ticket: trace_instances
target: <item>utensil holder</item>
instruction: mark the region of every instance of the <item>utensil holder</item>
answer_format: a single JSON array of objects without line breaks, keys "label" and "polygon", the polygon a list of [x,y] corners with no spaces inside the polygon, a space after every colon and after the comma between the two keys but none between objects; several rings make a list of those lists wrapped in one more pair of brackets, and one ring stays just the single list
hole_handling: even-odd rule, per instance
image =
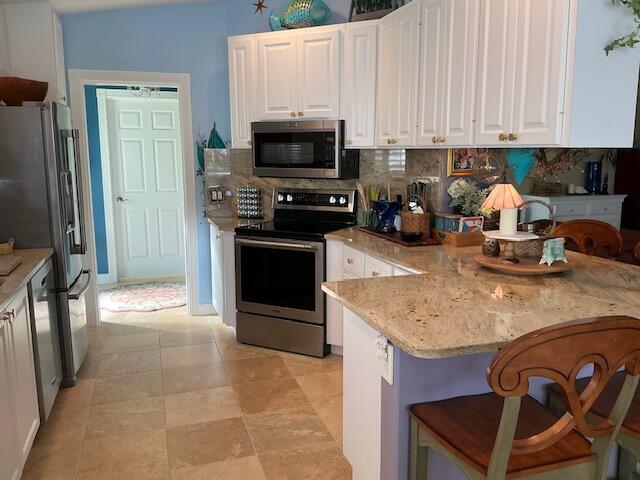
[{"label": "utensil holder", "polygon": [[376,226],[378,222],[378,215],[376,211],[370,210],[358,211],[358,225],[364,228],[372,228]]},{"label": "utensil holder", "polygon": [[409,233],[418,232],[423,233],[425,237],[430,237],[430,214],[426,213],[422,214],[418,214],[403,210],[400,214],[401,216],[401,232]]}]

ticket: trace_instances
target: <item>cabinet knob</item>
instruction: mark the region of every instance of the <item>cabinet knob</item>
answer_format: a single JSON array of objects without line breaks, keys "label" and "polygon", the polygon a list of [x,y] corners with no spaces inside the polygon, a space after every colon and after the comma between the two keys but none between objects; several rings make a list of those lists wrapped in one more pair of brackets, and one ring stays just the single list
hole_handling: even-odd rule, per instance
[{"label": "cabinet knob", "polygon": [[297,117],[296,116],[296,113],[294,112],[290,112],[290,116],[293,118]]},{"label": "cabinet knob", "polygon": [[392,139],[387,139],[387,144],[391,145],[390,144],[392,143]]},{"label": "cabinet knob", "polygon": [[499,141],[507,141],[509,137],[508,135],[504,133],[500,133],[499,136]]},{"label": "cabinet knob", "polygon": [[434,144],[438,143],[438,138],[437,136],[433,136],[432,139],[432,143]]},{"label": "cabinet knob", "polygon": [[247,143],[248,145],[252,145],[252,141],[250,140],[248,140]]},{"label": "cabinet knob", "polygon": [[298,112],[298,116],[301,117],[305,116],[304,115],[304,113],[302,112]]},{"label": "cabinet knob", "polygon": [[380,275],[379,272],[375,271],[373,271],[372,274],[373,277],[378,277]]},{"label": "cabinet knob", "polygon": [[347,258],[347,264],[352,265],[353,263],[353,259],[349,258]]},{"label": "cabinet knob", "polygon": [[352,145],[352,140],[346,140],[346,145]]},{"label": "cabinet knob", "polygon": [[446,140],[446,137],[443,136],[439,138],[440,142],[438,143],[442,143],[441,144],[446,142],[447,138]]},{"label": "cabinet knob", "polygon": [[517,141],[519,139],[519,135],[514,133],[510,133],[508,137],[509,141]]}]

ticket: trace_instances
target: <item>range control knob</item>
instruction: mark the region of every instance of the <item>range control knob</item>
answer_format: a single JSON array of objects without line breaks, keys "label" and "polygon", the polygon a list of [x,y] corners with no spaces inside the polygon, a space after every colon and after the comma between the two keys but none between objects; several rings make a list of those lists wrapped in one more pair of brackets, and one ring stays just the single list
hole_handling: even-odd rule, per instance
[{"label": "range control knob", "polygon": [[277,201],[279,202],[283,202],[285,197],[284,196],[283,194],[278,194],[277,197]]},{"label": "range control knob", "polygon": [[331,196],[329,199],[329,203],[333,205],[334,204],[338,201],[336,200],[335,196]]},{"label": "range control knob", "polygon": [[287,194],[286,198],[287,202],[292,202],[293,200],[293,196],[291,194]]},{"label": "range control knob", "polygon": [[340,205],[344,205],[348,202],[347,201],[346,197],[342,196],[341,197],[340,195],[339,200]]}]

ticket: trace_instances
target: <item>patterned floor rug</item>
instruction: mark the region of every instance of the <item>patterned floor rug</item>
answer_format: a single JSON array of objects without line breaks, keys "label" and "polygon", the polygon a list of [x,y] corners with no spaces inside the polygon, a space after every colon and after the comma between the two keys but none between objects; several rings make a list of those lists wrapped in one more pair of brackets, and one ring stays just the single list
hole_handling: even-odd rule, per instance
[{"label": "patterned floor rug", "polygon": [[100,307],[108,310],[112,312],[148,312],[178,307],[186,305],[186,288],[184,282],[169,282],[151,281],[138,284],[123,285],[109,289],[100,292]]}]

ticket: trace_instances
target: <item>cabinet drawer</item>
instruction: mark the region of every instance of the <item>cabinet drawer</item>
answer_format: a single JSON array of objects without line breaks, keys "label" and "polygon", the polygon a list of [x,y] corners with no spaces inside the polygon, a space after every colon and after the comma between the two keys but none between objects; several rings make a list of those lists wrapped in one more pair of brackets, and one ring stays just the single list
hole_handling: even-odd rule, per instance
[{"label": "cabinet drawer", "polygon": [[393,266],[370,256],[365,256],[365,270],[364,274],[365,278],[393,276]]},{"label": "cabinet drawer", "polygon": [[583,218],[587,216],[588,212],[587,213],[588,204],[584,203],[563,203],[555,205],[557,217],[570,217]]},{"label": "cabinet drawer", "polygon": [[350,274],[358,278],[362,278],[364,273],[364,259],[365,255],[361,252],[347,246],[345,246],[343,256],[343,268],[345,272]]},{"label": "cabinet drawer", "polygon": [[618,214],[611,214],[609,215],[593,215],[589,218],[593,220],[598,220],[609,224],[613,226],[618,229],[620,228],[620,215]]},{"label": "cabinet drawer", "polygon": [[591,214],[595,216],[596,215],[617,215],[621,213],[621,205],[617,203],[607,202],[599,202],[591,204]]}]

